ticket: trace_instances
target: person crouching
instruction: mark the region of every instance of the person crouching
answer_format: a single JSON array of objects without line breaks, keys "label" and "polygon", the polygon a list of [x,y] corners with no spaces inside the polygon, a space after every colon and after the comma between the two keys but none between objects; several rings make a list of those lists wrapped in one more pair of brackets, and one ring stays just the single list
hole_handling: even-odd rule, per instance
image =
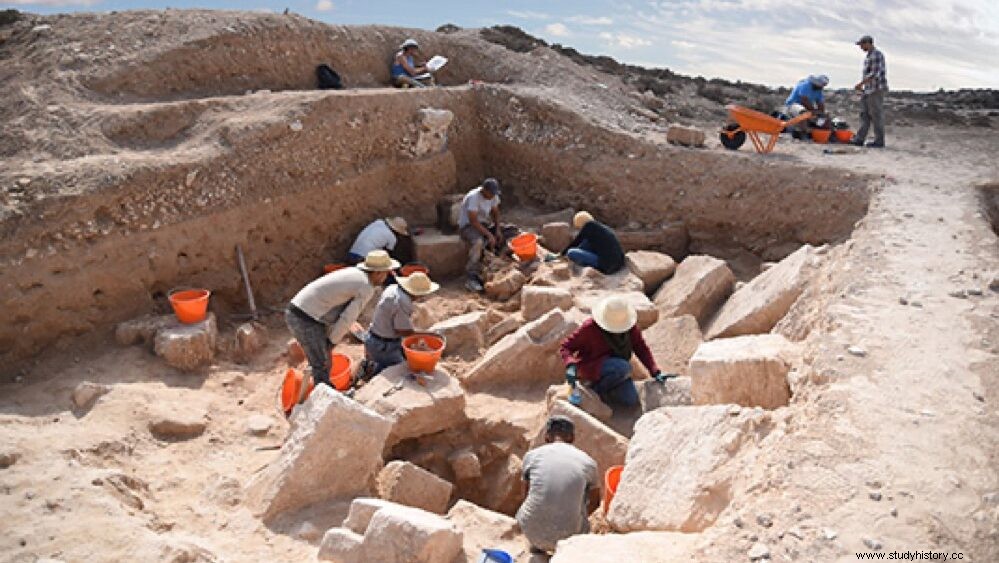
[{"label": "person crouching", "polygon": [[365,359],[362,371],[365,378],[369,378],[394,365],[401,363],[405,360],[401,339],[414,333],[412,318],[414,302],[437,291],[441,287],[422,272],[417,272],[407,277],[396,277],[397,285],[390,286],[384,290],[375,310],[365,343]]}]

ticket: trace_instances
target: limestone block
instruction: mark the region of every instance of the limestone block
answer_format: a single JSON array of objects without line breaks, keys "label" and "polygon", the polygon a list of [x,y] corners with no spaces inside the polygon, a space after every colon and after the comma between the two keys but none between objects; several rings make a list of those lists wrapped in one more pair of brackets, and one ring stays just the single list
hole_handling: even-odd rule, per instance
[{"label": "limestone block", "polygon": [[448,233],[452,233],[456,231],[459,218],[461,203],[465,194],[460,192],[459,194],[449,194],[439,199],[436,206],[437,218],[437,226],[443,232]]},{"label": "limestone block", "polygon": [[522,459],[513,453],[491,464],[486,468],[480,485],[486,492],[484,505],[493,510],[510,514],[515,512],[523,500],[523,494],[521,474],[522,468]]},{"label": "limestone block", "polygon": [[702,334],[696,318],[691,315],[663,318],[643,332],[643,336],[649,346],[658,365],[664,373],[683,375],[687,374],[689,360],[703,341]]},{"label": "limestone block", "polygon": [[[458,380],[439,367],[430,375],[424,377],[425,386],[409,378],[410,370],[405,362],[386,369],[356,392],[354,399],[388,419],[392,423],[387,444],[392,445],[403,439],[419,437],[457,426],[464,420],[465,395]],[[386,392],[393,389],[401,381],[403,386],[385,396]]]},{"label": "limestone block", "polygon": [[678,266],[672,278],[668,281],[656,292],[654,300],[663,317],[673,317],[688,314],[693,315],[698,321],[703,326],[714,312],[731,293],[735,282],[735,277],[724,261],[705,255],[694,255],[686,258]]},{"label": "limestone block", "polygon": [[476,479],[482,476],[482,468],[479,458],[472,449],[464,448],[451,453],[447,459],[449,464],[458,480]]},{"label": "limestone block", "polygon": [[624,292],[636,291],[640,292],[644,291],[644,283],[626,267],[613,274],[607,275],[594,268],[584,267],[581,272],[579,278],[579,288],[586,290],[610,290]]},{"label": "limestone block", "polygon": [[468,389],[478,389],[488,384],[501,383],[505,386],[520,383],[556,383],[563,378],[564,368],[557,352],[562,340],[578,328],[582,321],[582,315],[573,310],[567,312],[556,309],[505,337],[487,351],[483,357],[462,376],[462,384]]},{"label": "limestone block", "polygon": [[571,226],[566,222],[553,222],[544,224],[541,229],[541,236],[544,247],[554,252],[560,253],[566,249],[573,239],[573,232]]},{"label": "limestone block", "polygon": [[485,346],[485,340],[484,331],[486,323],[486,312],[478,311],[454,317],[438,322],[431,327],[430,331],[441,334],[446,340],[445,356],[457,356],[467,360],[474,359]]},{"label": "limestone block", "polygon": [[529,549],[515,519],[509,516],[483,508],[465,500],[459,500],[449,511],[446,518],[457,526],[463,533],[463,562],[478,562],[483,548],[500,549],[516,557],[518,553]]},{"label": "limestone block", "polygon": [[389,419],[321,384],[311,394],[307,401],[295,411],[291,431],[275,460],[253,477],[248,487],[248,504],[255,513],[267,522],[283,512],[342,497],[351,497],[369,493],[369,484],[382,466],[382,450],[393,424]]},{"label": "limestone block", "polygon": [[266,327],[257,322],[247,322],[242,324],[236,329],[235,338],[235,353],[236,357],[243,361],[248,360],[265,347],[267,342],[267,332]]},{"label": "limestone block", "polygon": [[214,313],[209,312],[205,320],[194,324],[177,324],[163,327],[156,334],[154,340],[154,349],[156,354],[164,359],[167,364],[178,369],[190,371],[210,363],[214,359],[215,347],[218,335],[216,320]]},{"label": "limestone block", "polygon": [[677,144],[690,147],[703,147],[705,140],[705,133],[697,128],[672,125],[667,129],[667,141],[672,144]]},{"label": "limestone block", "polygon": [[556,308],[566,311],[573,307],[573,295],[569,290],[555,287],[525,286],[521,294],[521,308],[523,316],[526,321],[532,321],[542,316],[546,313]]},{"label": "limestone block", "polygon": [[661,383],[653,379],[636,382],[636,386],[644,413],[666,406],[687,406],[692,404],[691,393],[691,379],[688,377],[670,378],[665,382]]},{"label": "limestone block", "polygon": [[585,313],[591,313],[593,307],[602,300],[610,296],[622,297],[634,306],[638,314],[637,323],[640,329],[644,330],[652,326],[659,320],[660,312],[653,302],[641,291],[586,291],[576,295],[575,301],[578,308]]},{"label": "limestone block", "polygon": [[677,260],[681,260],[687,255],[690,242],[689,232],[684,222],[670,222],[661,224],[654,228],[635,230],[616,230],[619,241],[625,251],[650,250],[663,252]]},{"label": "limestone block", "polygon": [[333,528],[324,536],[319,553],[319,559],[347,563],[373,562],[386,563],[452,563],[462,550],[463,534],[453,522],[426,511],[393,503],[386,503],[373,512],[366,525],[363,534],[344,528]]},{"label": "limestone block", "polygon": [[[613,413],[613,409],[602,401],[597,393],[585,386],[581,385],[577,387],[580,398],[580,404],[576,406],[604,423],[612,419]],[[571,388],[565,384],[550,386],[546,394],[546,404],[549,411],[554,405],[557,400],[568,401],[571,392]]]},{"label": "limestone block", "polygon": [[338,563],[366,563],[363,548],[364,536],[344,528],[331,528],[324,534],[317,557],[320,560]]},{"label": "limestone block", "polygon": [[628,269],[644,283],[644,290],[647,295],[653,294],[665,280],[672,276],[676,269],[676,262],[669,256],[660,252],[640,250],[626,253],[626,262]]},{"label": "limestone block", "polygon": [[110,386],[95,383],[87,381],[83,381],[76,386],[72,393],[72,399],[74,407],[81,410],[87,410],[102,396],[106,394],[111,390]]},{"label": "limestone block", "polygon": [[723,339],[706,342],[701,345],[690,360],[689,371],[692,382],[691,390],[693,402],[698,405],[717,404],[736,404],[749,407],[757,406],[767,409],[773,409],[789,404],[790,392],[787,376],[790,366],[791,344],[781,335],[767,334]]},{"label": "limestone block", "polygon": [[363,536],[373,515],[379,510],[387,506],[393,506],[397,504],[387,500],[376,498],[370,498],[363,497],[354,499],[351,503],[347,517],[343,523],[343,527]]},{"label": "limestone block", "polygon": [[152,349],[156,333],[163,328],[179,324],[175,316],[171,315],[152,315],[126,321],[118,324],[115,330],[116,341],[123,346],[142,344]]},{"label": "limestone block", "polygon": [[246,424],[246,433],[252,436],[266,436],[274,426],[274,419],[268,416],[259,414],[254,414],[249,417]]},{"label": "limestone block", "polygon": [[453,113],[447,109],[423,108],[418,111],[420,120],[420,127],[413,154],[418,157],[438,153],[446,150],[447,142],[447,130],[454,117]]},{"label": "limestone block", "polygon": [[383,499],[440,514],[445,512],[454,487],[451,483],[424,469],[412,463],[405,461],[396,460],[387,464],[378,475],[378,494]]},{"label": "limestone block", "polygon": [[572,536],[559,542],[550,563],[618,563],[631,562],[654,563],[674,563],[678,561],[696,560],[694,556],[698,535],[675,532],[633,532],[626,534],[584,534]]},{"label": "limestone block", "polygon": [[[549,412],[549,417],[557,415],[568,417],[575,424],[575,440],[573,445],[592,457],[597,464],[601,478],[611,466],[624,464],[629,445],[628,439],[616,432],[596,418],[567,402],[559,400],[555,402]],[[531,443],[531,447],[537,447],[544,444],[544,427],[542,427]]]},{"label": "limestone block", "polygon": [[206,430],[206,412],[178,405],[159,404],[153,407],[147,426],[150,431],[156,438],[169,441],[186,440],[200,436]]},{"label": "limestone block", "polygon": [[706,407],[666,407],[645,414],[636,423],[622,476],[608,515],[608,522],[619,532],[651,530],[688,532],[700,532],[712,525],[730,502],[732,479],[745,468],[743,464],[732,460],[736,455],[753,455],[757,441],[764,439],[771,424],[769,413],[758,409],[746,409],[731,405],[717,405]]},{"label": "limestone block", "polygon": [[441,280],[464,275],[468,254],[468,250],[466,245],[457,234],[451,235],[444,234],[434,229],[427,229],[421,234],[413,237],[415,259],[428,267],[431,276],[436,280]]},{"label": "limestone block", "polygon": [[506,317],[492,325],[488,330],[485,337],[487,345],[490,347],[507,335],[516,331],[521,325],[521,321],[514,317]]},{"label": "limestone block", "polygon": [[783,260],[765,271],[733,294],[722,307],[706,332],[707,339],[767,333],[782,319],[804,290],[806,281],[814,255],[813,247],[806,245]]},{"label": "limestone block", "polygon": [[512,269],[497,276],[487,281],[484,287],[485,295],[490,298],[496,300],[504,301],[509,299],[520,290],[527,281],[527,277],[519,269]]}]

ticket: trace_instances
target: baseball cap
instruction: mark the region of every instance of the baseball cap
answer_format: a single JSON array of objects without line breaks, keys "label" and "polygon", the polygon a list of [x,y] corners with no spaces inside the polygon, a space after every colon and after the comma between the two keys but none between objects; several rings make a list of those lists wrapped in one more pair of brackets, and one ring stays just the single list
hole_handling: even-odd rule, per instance
[{"label": "baseball cap", "polygon": [[873,45],[873,38],[869,35],[864,35],[855,43],[858,45],[865,43],[872,43]]},{"label": "baseball cap", "polygon": [[484,180],[481,186],[495,195],[501,195],[501,190],[500,183],[494,178],[491,177]]}]

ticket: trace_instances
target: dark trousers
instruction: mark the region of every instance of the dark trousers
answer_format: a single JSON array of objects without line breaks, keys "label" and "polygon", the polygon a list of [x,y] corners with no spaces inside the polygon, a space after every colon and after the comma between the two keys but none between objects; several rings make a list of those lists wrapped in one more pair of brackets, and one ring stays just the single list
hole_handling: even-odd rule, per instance
[{"label": "dark trousers", "polygon": [[883,145],[885,141],[884,110],[883,107],[885,94],[885,90],[878,90],[873,92],[865,93],[862,98],[861,124],[856,134],[856,139],[861,142],[865,140],[872,125],[874,130],[874,142]]},{"label": "dark trousers", "polygon": [[329,374],[331,367],[331,356],[332,346],[327,335],[327,325],[314,319],[293,305],[288,305],[285,316],[286,323],[290,331],[302,347],[310,366],[311,375],[316,385],[323,383],[331,385]]}]

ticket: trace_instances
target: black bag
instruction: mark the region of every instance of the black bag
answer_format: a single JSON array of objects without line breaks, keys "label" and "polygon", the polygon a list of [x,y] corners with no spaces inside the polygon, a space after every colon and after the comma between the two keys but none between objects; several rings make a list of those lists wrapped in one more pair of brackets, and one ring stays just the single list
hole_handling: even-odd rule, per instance
[{"label": "black bag", "polygon": [[320,64],[316,69],[317,80],[319,89],[343,89],[343,84],[340,75],[327,64]]}]

